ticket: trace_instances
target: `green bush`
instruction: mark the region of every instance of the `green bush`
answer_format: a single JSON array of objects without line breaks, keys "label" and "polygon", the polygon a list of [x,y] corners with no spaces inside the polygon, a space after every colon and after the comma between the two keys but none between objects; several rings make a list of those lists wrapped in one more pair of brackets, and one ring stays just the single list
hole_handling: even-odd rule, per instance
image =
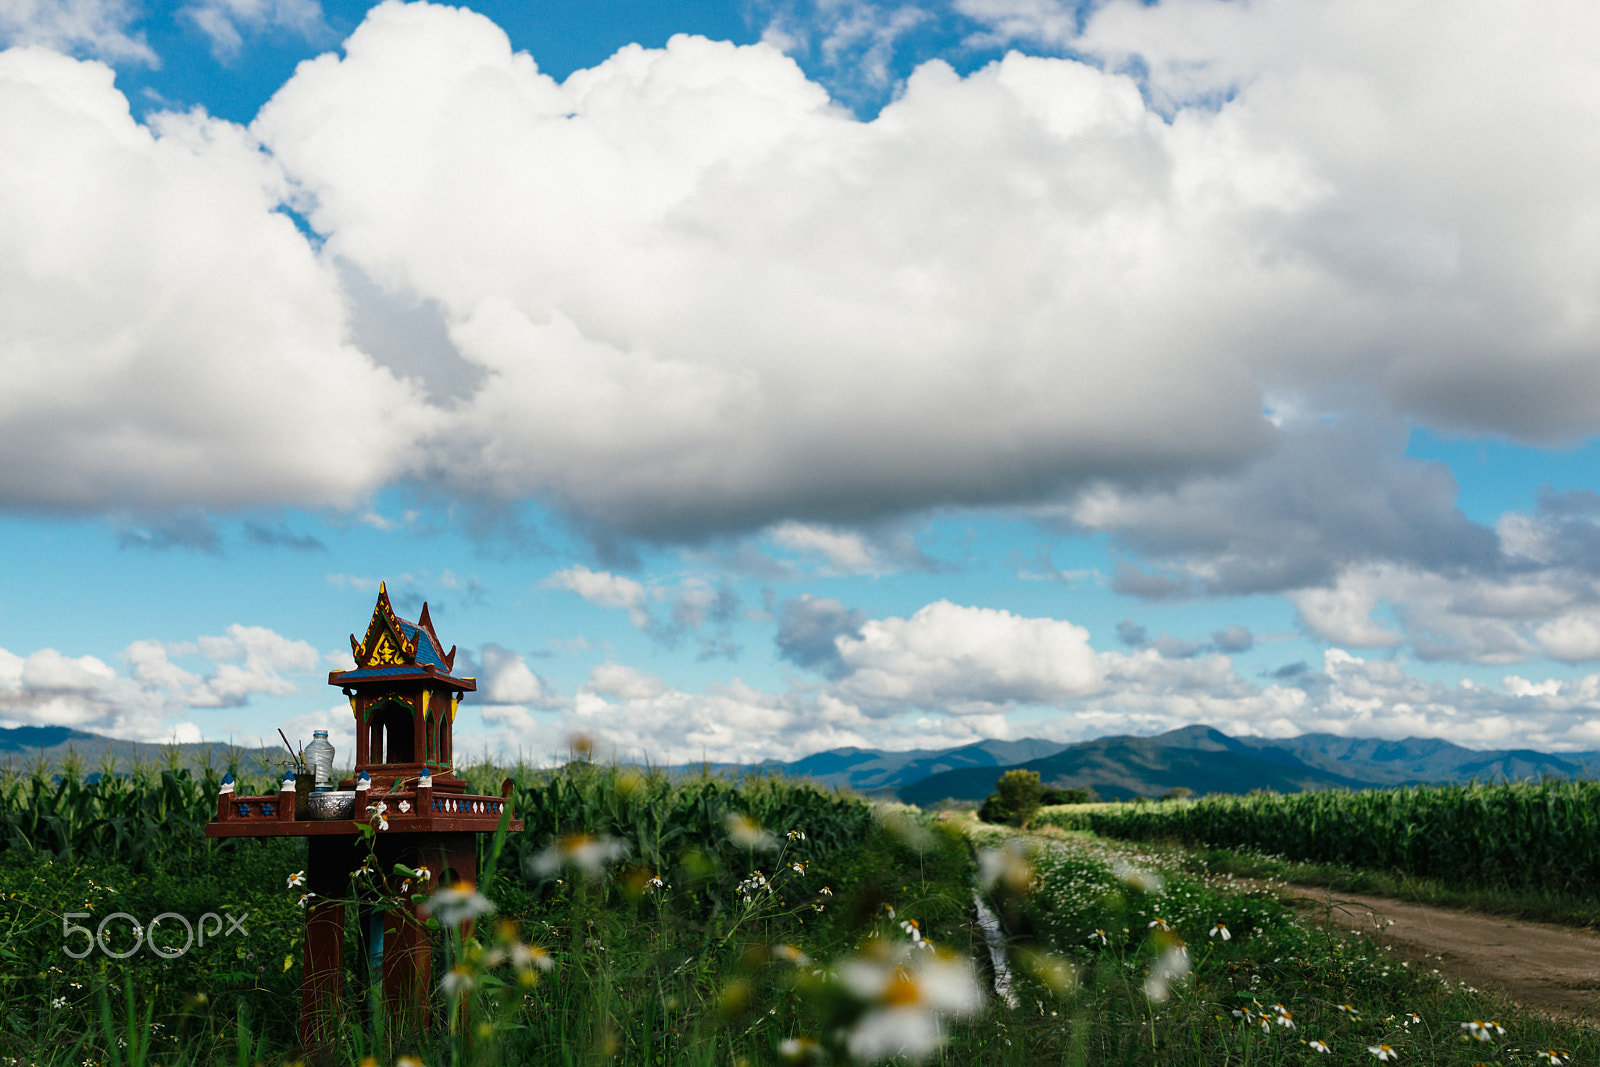
[{"label": "green bush", "polygon": [[984,822],[999,825],[1009,825],[1013,823],[1014,819],[1013,813],[1005,807],[998,793],[993,791],[986,798],[977,810],[977,817]]},{"label": "green bush", "polygon": [[1002,774],[996,784],[996,789],[979,809],[979,817],[985,821],[997,823],[1003,822],[1023,828],[1027,827],[1038,811],[1043,801],[1044,792],[1038,772],[1019,769],[1013,769]]}]

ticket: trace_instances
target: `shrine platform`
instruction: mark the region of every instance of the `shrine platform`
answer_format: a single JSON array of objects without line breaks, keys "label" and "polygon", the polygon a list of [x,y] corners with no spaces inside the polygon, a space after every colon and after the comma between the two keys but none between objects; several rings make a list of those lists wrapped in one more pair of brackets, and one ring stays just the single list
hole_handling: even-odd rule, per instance
[{"label": "shrine platform", "polygon": [[[225,794],[219,797],[217,816],[205,828],[207,838],[348,835],[358,834],[362,825],[377,827],[378,816],[365,811],[383,801],[386,809],[382,817],[389,825],[379,833],[390,835],[439,832],[495,833],[514,785],[506,778],[500,796],[445,792],[427,788],[387,792],[380,790],[365,790],[365,802],[357,794],[357,810],[351,819],[294,819],[294,794],[250,795]],[[511,820],[507,831],[518,832],[524,827],[521,820]]]}]

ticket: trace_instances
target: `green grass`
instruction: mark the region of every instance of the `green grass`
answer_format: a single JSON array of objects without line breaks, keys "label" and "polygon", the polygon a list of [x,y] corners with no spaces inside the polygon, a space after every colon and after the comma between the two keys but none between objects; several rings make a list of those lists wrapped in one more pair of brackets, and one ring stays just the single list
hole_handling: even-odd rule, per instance
[{"label": "green grass", "polygon": [[[257,1027],[286,1042],[294,1032],[299,966],[285,972],[284,957],[299,958],[304,916],[283,889],[287,873],[305,867],[302,841],[270,840],[215,855],[215,863],[189,867],[182,878],[138,871],[114,861],[62,861],[31,854],[9,859],[0,869],[0,958],[4,958],[4,986],[0,998],[0,1048],[9,1056],[28,1056],[69,1046],[100,1030],[104,996],[115,1016],[126,1012],[125,995],[137,994],[139,1013],[154,1011],[159,1035],[172,1043],[215,1045],[243,1007]],[[143,947],[124,960],[110,960],[98,951],[76,960],[65,950],[83,951],[85,936],[64,937],[64,922],[94,930],[115,911],[145,922],[169,911],[194,921],[208,912],[241,916],[246,934],[220,934],[173,960],[162,959]],[[116,918],[105,925],[105,945],[120,953],[132,945],[131,922]],[[167,919],[155,935],[170,953],[186,941],[181,924]]]},{"label": "green grass", "polygon": [[[1073,967],[1078,981],[1060,993],[1024,979],[1023,1009],[1056,1021],[1054,1043],[1044,1041],[1034,1026],[1040,1062],[1143,1064],[1377,1063],[1369,1048],[1392,1047],[1403,1064],[1536,1063],[1539,1050],[1556,1049],[1577,1062],[1593,1062],[1600,1053],[1600,1037],[1592,1030],[1521,1014],[1475,990],[1400,960],[1379,941],[1325,930],[1302,919],[1269,894],[1238,893],[1220,873],[1195,874],[1183,867],[1184,854],[1059,832],[1052,838],[1032,837],[1031,893],[1008,892],[1002,882],[992,893],[997,907],[1010,913],[1018,948],[1049,955]],[[1189,973],[1168,983],[1163,996],[1152,996],[1146,983],[1178,941],[1185,942]],[[1472,1040],[1461,1024],[1493,1019],[1506,1031],[1487,1042]],[[991,850],[1018,838],[1000,829],[983,829],[976,837]],[[1332,1050],[1325,1055],[1311,1051],[1308,1041],[1324,1041]]]},{"label": "green grass", "polygon": [[[1279,822],[1297,811],[1295,797],[1218,798],[1217,804],[1234,813],[1257,806],[1266,812],[1261,822],[1234,836],[1215,828],[1200,834],[1194,811],[1208,802],[1130,803],[1062,805],[1043,809],[1035,824],[1071,831],[1135,834],[1149,845],[1169,845],[1188,853],[1190,869],[1230,874],[1240,878],[1285,881],[1349,892],[1376,895],[1414,903],[1587,928],[1600,926],[1600,899],[1583,879],[1560,881],[1503,872],[1487,875],[1480,866],[1445,875],[1429,875],[1398,867],[1374,867],[1374,860],[1382,855],[1376,847],[1364,848],[1357,861],[1302,858],[1313,851],[1345,855],[1345,847],[1309,846],[1298,828],[1277,839],[1278,845],[1295,850],[1287,855],[1261,845],[1239,845],[1234,837],[1269,841]],[[1501,795],[1544,796],[1547,802],[1528,816],[1535,821],[1572,797],[1552,796],[1543,784],[1494,787]],[[1323,794],[1322,804],[1376,804],[1392,800],[1381,791],[1374,794]],[[1570,861],[1576,863],[1600,846],[1600,841],[1581,841],[1570,844],[1580,854]],[[1424,824],[1410,829],[1413,836],[1440,836],[1448,831]],[[1550,832],[1532,826],[1521,831],[1529,839],[1551,838]],[[1600,805],[1600,795],[1578,794]],[[1461,787],[1467,793],[1481,787]]]},{"label": "green grass", "polygon": [[[1024,865],[1006,861],[1004,830],[965,830],[970,824],[769,777],[739,781],[576,763],[556,773],[520,770],[516,807],[529,829],[501,843],[483,888],[497,909],[468,930],[440,903],[432,1023],[426,1035],[365,1008],[352,923],[346,1005],[329,1062],[354,1067],[368,1056],[387,1067],[410,1057],[429,1066],[616,1064],[698,1065],[871,1061],[893,1040],[911,1040],[944,1065],[1370,1063],[1365,1044],[1390,1043],[1411,1063],[1533,1062],[1530,1049],[1555,1046],[1593,1062],[1600,1050],[1586,1034],[1509,1015],[1493,1046],[1463,1045],[1459,1022],[1502,1010],[1478,994],[1415,972],[1368,943],[1316,930],[1271,897],[1227,892],[1221,859],[1059,835]],[[296,1048],[301,917],[286,876],[305,865],[300,840],[134,846],[106,823],[168,798],[168,833],[191,834],[215,804],[204,779],[149,770],[102,787],[19,788],[10,794],[15,826],[70,812],[72,821],[59,836],[10,848],[0,869],[0,1057],[43,1067],[190,1067],[301,1062],[312,1051]],[[248,933],[166,961],[143,950],[125,960],[69,958],[62,950],[62,916],[87,910],[91,927],[116,909],[138,916],[248,910]],[[1016,1007],[988,998],[987,947],[973,920],[972,889],[979,870],[992,875],[988,898],[1006,922],[1005,958],[1015,975]],[[1178,936],[1188,942],[1193,971],[1152,999],[1145,981]],[[367,899],[383,902],[419,892],[399,872],[378,872]],[[590,839],[608,842],[609,859],[590,875],[576,862],[543,869],[544,859],[577,858]],[[476,789],[496,792],[506,767],[470,770]],[[770,843],[729,832],[735,815],[759,822]],[[1335,1047],[1323,1058],[1299,1042],[1317,1038]],[[1219,920],[1238,935],[1227,942],[1206,933]],[[1276,1003],[1293,1015],[1295,1029],[1277,1024]],[[1160,870],[1160,890],[1138,871]]]},{"label": "green grass", "polygon": [[1289,861],[1280,857],[1227,849],[1184,849],[1189,854],[1184,866],[1197,872],[1213,872],[1248,879],[1272,880],[1390,898],[1407,902],[1583,928],[1600,927],[1600,900],[1592,893],[1576,893],[1534,885],[1459,886],[1437,878],[1426,878],[1395,871],[1367,870],[1336,864]]},{"label": "green grass", "polygon": [[[389,1064],[408,1054],[428,1063],[721,1063],[774,1060],[785,1041],[805,1036],[835,1047],[872,1009],[872,1003],[824,976],[822,962],[863,956],[864,945],[906,941],[900,922],[915,919],[924,939],[964,947],[969,943],[970,857],[963,838],[842,794],[767,777],[739,781],[576,763],[555,774],[520,769],[516,809],[529,828],[505,841],[484,885],[498,909],[469,936],[449,922],[437,933],[436,976],[456,975],[436,993],[431,1033],[383,1027],[383,1012],[368,1012],[353,966],[359,955],[351,922],[345,955],[351,966],[336,1061],[354,1064],[370,1054]],[[14,826],[59,822],[61,833],[9,847],[0,882],[6,987],[0,991],[0,1055],[46,1064],[190,1064],[278,1062],[296,1059],[301,914],[287,876],[305,866],[301,840],[245,841],[225,849],[200,839],[169,848],[135,847],[107,826],[121,812],[147,810],[154,795],[189,797],[188,808],[170,813],[170,835],[195,838],[214,803],[210,784],[169,769],[87,783],[22,781],[9,793]],[[64,952],[63,920],[93,929],[114,910],[145,920],[164,911],[193,916],[208,910],[250,913],[248,936],[217,940],[171,961],[141,949],[127,959],[73,959]],[[540,860],[580,841],[579,834],[608,842],[612,861],[591,876],[574,863],[541,873]],[[379,872],[368,900],[391,901],[429,887],[401,887],[399,873]],[[108,947],[120,951],[133,941],[125,920],[108,929]],[[756,840],[729,832],[736,816],[765,828]],[[498,783],[505,768],[478,768],[479,786]],[[454,1000],[470,1020],[458,1028]]]}]

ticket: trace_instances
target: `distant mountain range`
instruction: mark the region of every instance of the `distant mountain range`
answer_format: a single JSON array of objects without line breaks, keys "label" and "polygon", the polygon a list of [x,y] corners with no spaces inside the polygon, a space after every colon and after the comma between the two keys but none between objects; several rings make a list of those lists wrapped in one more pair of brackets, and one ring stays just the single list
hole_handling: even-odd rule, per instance
[{"label": "distant mountain range", "polygon": [[[1600,752],[1548,754],[1530,750],[1471,750],[1437,739],[1377,740],[1314,733],[1286,739],[1235,738],[1207,726],[1190,726],[1153,737],[1113,736],[1075,744],[1032,739],[981,742],[947,749],[894,751],[843,747],[787,762],[767,762],[757,765],[712,764],[710,769],[738,773],[761,769],[928,806],[944,800],[982,801],[1004,771],[1015,768],[1037,771],[1046,786],[1092,788],[1103,799],[1153,798],[1182,787],[1198,795],[1266,789],[1281,792],[1342,788],[1357,789],[1408,784],[1519,780],[1531,777],[1581,778],[1600,775]],[[108,755],[124,768],[137,762],[161,765],[172,752],[184,766],[224,766],[235,760],[246,775],[281,766],[281,750],[236,747],[216,742],[175,745],[140,744],[56,726],[0,728],[0,765],[23,770],[39,762],[56,769],[71,752],[87,774],[99,771]]]},{"label": "distant mountain range", "polygon": [[988,741],[946,750],[895,752],[846,748],[812,755],[796,761],[763,764],[762,768],[926,805],[947,799],[976,802],[989,794],[1001,772],[1014,768],[1038,771],[1045,785],[1092,788],[1105,800],[1159,795],[1181,787],[1200,795],[1217,792],[1244,793],[1258,788],[1284,792],[1337,788],[1357,789],[1407,784],[1518,780],[1530,777],[1586,777],[1600,772],[1600,752],[1554,755],[1528,750],[1471,750],[1437,739],[1379,740],[1312,734],[1286,739],[1235,738],[1207,726],[1190,726],[1154,737],[1119,736],[1072,744],[1036,740]]}]

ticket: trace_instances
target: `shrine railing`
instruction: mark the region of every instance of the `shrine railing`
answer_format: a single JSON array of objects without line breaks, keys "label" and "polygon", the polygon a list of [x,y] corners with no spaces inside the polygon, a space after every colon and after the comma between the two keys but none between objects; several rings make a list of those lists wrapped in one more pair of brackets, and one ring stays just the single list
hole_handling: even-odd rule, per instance
[{"label": "shrine railing", "polygon": [[[265,819],[275,820],[281,817],[277,814],[280,803],[276,796],[236,796],[220,804],[219,818],[228,820]],[[290,805],[292,813],[292,799]]]},{"label": "shrine railing", "polygon": [[[463,817],[497,819],[505,812],[512,784],[508,778],[500,796],[448,793],[438,793],[431,787],[390,791],[372,790],[356,791],[351,815],[344,819],[315,821],[386,823],[401,828],[421,824],[423,828],[436,817],[447,819]],[[231,792],[219,793],[215,822],[246,823],[309,821],[295,817],[296,797],[294,791],[285,790],[273,795],[236,795]]]},{"label": "shrine railing", "polygon": [[444,814],[478,814],[498,816],[503,812],[506,803],[503,799],[483,796],[461,795],[444,795],[432,797],[432,811]]}]

